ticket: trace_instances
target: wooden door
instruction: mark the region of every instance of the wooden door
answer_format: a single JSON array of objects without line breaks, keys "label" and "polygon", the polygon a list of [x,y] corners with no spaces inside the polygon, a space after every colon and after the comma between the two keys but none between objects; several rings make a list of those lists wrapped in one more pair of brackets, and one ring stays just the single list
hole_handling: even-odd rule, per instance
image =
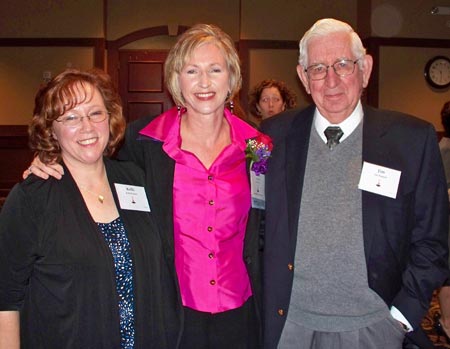
[{"label": "wooden door", "polygon": [[129,123],[144,116],[154,115],[158,115],[171,108],[174,104],[171,97],[166,88],[164,82],[164,62],[168,53],[167,51],[131,50],[124,50],[119,52],[120,69],[119,74],[119,92],[122,99],[124,114]]}]

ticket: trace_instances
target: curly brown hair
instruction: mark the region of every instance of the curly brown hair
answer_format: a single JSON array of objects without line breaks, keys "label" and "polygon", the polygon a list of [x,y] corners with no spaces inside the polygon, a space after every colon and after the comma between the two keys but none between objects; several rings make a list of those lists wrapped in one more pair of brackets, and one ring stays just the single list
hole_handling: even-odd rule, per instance
[{"label": "curly brown hair", "polygon": [[[68,69],[55,77],[39,89],[35,98],[35,104],[32,119],[28,129],[30,149],[37,155],[42,162],[46,164],[61,161],[61,149],[59,143],[53,136],[53,122],[67,111],[91,99],[92,95],[86,87],[89,85],[98,90],[103,99],[106,108],[109,113],[109,140],[104,152],[106,156],[112,155],[118,146],[123,137],[125,131],[126,123],[122,113],[122,108],[120,98],[108,74],[101,70],[97,69],[82,71],[75,69]],[[82,95],[81,100],[78,96]]]},{"label": "curly brown hair", "polygon": [[285,103],[286,110],[294,108],[297,104],[296,99],[296,94],[282,81],[271,79],[267,79],[258,83],[251,91],[249,95],[249,108],[251,113],[256,117],[260,118],[261,116],[257,108],[261,95],[264,89],[274,87],[278,89],[282,98],[284,105]]},{"label": "curly brown hair", "polygon": [[450,101],[447,101],[443,106],[441,112],[441,117],[442,125],[444,126],[446,137],[450,137]]}]

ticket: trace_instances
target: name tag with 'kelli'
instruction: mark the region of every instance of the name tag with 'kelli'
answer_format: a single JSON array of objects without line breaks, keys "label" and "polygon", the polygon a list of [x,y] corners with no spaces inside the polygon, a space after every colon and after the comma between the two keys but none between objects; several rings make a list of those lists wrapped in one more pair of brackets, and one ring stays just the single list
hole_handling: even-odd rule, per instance
[{"label": "name tag with 'kelli'", "polygon": [[396,170],[366,162],[364,162],[358,187],[359,189],[363,190],[388,197],[395,199],[397,195],[398,188],[401,174],[401,171]]},{"label": "name tag with 'kelli'", "polygon": [[147,212],[151,212],[149,203],[146,194],[144,187],[114,183],[115,186],[121,209],[130,210],[142,211]]}]

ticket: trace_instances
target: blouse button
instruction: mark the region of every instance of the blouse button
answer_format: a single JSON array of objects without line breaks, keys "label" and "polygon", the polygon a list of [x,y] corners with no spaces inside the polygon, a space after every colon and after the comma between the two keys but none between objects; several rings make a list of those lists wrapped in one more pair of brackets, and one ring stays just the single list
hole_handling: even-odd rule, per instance
[{"label": "blouse button", "polygon": [[212,181],[213,180],[213,176],[211,175],[209,175],[208,178],[209,181]]},{"label": "blouse button", "polygon": [[210,232],[214,229],[210,226],[208,226],[207,229],[208,232]]},{"label": "blouse button", "polygon": [[214,258],[214,254],[213,253],[209,253],[208,256],[211,260],[212,259]]},{"label": "blouse button", "polygon": [[214,200],[210,200],[209,203],[209,205],[213,206],[214,204]]},{"label": "blouse button", "polygon": [[216,281],[214,280],[210,280],[210,285],[215,285],[216,283]]}]

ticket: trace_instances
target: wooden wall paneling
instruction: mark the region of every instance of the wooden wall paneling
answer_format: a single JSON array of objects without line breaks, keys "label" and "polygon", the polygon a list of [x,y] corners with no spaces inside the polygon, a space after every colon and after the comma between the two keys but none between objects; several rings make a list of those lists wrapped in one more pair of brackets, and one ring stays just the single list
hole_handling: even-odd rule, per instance
[{"label": "wooden wall paneling", "polygon": [[166,88],[164,81],[164,63],[167,57],[167,51],[137,50],[121,50],[119,54],[120,62],[119,89],[124,109],[124,115],[128,122],[133,121],[142,117],[151,115],[156,116],[169,109],[174,105],[172,99]]},{"label": "wooden wall paneling", "polygon": [[0,126],[0,197],[5,197],[13,186],[22,179],[22,174],[32,161],[33,155],[28,146],[28,141],[27,126]]}]

